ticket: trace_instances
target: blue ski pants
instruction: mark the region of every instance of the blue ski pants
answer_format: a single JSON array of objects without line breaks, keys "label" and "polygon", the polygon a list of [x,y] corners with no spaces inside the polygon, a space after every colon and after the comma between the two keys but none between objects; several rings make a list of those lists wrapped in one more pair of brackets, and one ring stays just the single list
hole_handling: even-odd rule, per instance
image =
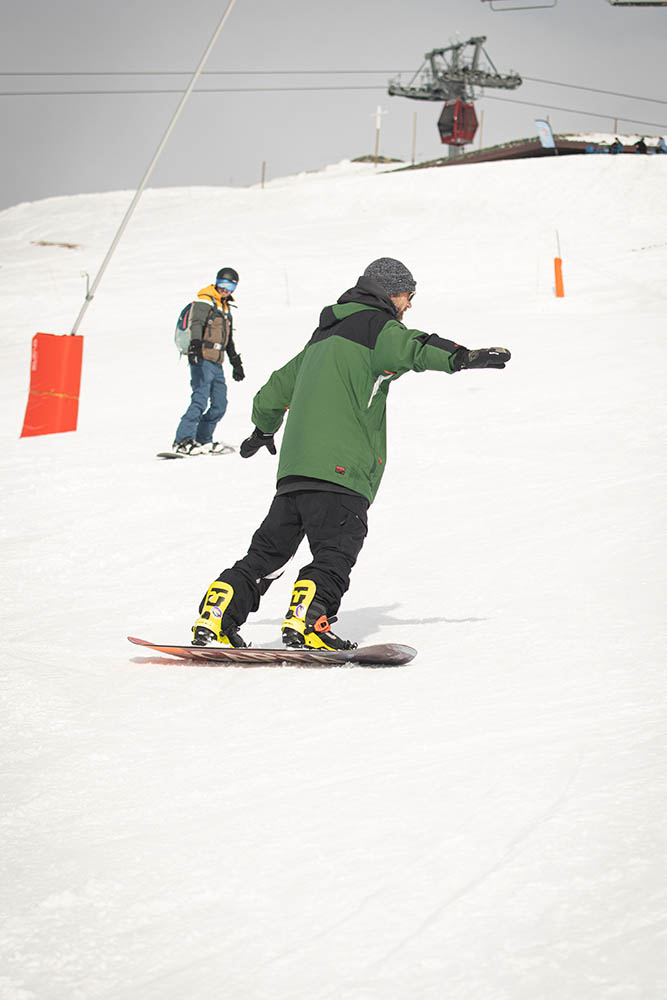
[{"label": "blue ski pants", "polygon": [[192,393],[190,405],[181,418],[174,440],[180,442],[186,439],[193,439],[202,445],[211,442],[217,424],[226,412],[227,406],[227,389],[222,364],[201,359],[197,364],[190,364],[190,380]]}]

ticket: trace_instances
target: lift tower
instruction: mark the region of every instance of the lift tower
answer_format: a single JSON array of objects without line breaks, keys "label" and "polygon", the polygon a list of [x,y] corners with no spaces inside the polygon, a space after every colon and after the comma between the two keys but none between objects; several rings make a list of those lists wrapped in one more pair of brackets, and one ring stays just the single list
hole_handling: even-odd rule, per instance
[{"label": "lift tower", "polygon": [[[441,141],[450,147],[449,156],[457,155],[465,144],[472,142],[478,125],[474,104],[478,92],[487,87],[507,89],[514,89],[522,84],[522,78],[516,73],[500,74],[483,48],[487,36],[479,36],[443,48],[435,49],[425,54],[424,62],[408,84],[404,85],[398,79],[390,81],[387,92],[391,95],[401,96],[417,100],[445,101],[438,123]],[[472,53],[466,52],[471,47]]]}]

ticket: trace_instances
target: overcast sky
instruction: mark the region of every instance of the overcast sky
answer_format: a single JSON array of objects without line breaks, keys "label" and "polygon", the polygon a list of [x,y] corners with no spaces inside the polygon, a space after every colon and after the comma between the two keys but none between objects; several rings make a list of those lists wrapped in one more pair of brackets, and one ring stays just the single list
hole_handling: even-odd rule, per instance
[{"label": "overcast sky", "polygon": [[[517,71],[526,81],[517,91],[489,91],[477,104],[484,146],[536,133],[533,119],[548,114],[555,131],[612,131],[618,117],[618,133],[667,134],[666,44],[667,8],[617,8],[605,0],[558,0],[553,8],[500,12],[501,6],[549,3],[553,0],[493,0],[454,0],[237,0],[197,87],[221,92],[193,93],[151,179],[150,186],[246,185],[258,182],[264,160],[268,178],[311,169],[374,151],[376,105],[384,107],[381,153],[410,160],[412,149],[413,115],[417,111],[417,158],[427,160],[443,154],[436,125],[441,105],[387,96],[386,83],[396,70],[406,83],[428,50],[484,33],[487,50],[499,72]],[[179,102],[179,93],[55,95],[56,91],[143,90],[184,90],[224,11],[227,0],[137,0],[115,4],[93,0],[23,0],[5,5],[0,43],[2,137],[0,208],[55,195],[136,188]],[[573,85],[628,95],[623,96],[573,89]],[[47,92],[46,96],[4,96],[25,91]],[[234,88],[271,88],[260,93]],[[539,83],[529,77],[571,86]]]}]

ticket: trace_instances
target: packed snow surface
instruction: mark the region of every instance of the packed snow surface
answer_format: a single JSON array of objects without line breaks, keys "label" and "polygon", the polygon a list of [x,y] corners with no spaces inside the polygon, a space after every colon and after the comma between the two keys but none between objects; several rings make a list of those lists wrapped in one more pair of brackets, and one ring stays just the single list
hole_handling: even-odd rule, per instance
[{"label": "packed snow surface", "polygon": [[[350,163],[249,189],[197,188],[146,191],[86,316],[79,431],[19,440],[27,396],[31,338],[36,331],[67,334],[109,245],[132,192],[55,198],[0,213],[4,329],[1,462],[3,474],[2,675],[3,705],[0,997],[6,1000],[661,1000],[667,995],[665,580],[667,157],[559,157],[398,173]],[[401,641],[420,650],[412,664],[394,669],[207,668],[146,655],[125,636],[186,643],[197,605],[211,578],[243,554],[271,499],[277,462],[267,452],[164,463],[153,457],[170,444],[189,395],[187,364],[178,361],[171,337],[180,308],[226,264],[240,270],[236,340],[248,378],[229,385],[230,406],[216,436],[237,445],[250,431],[251,398],[272,371],[303,347],[324,307],[353,284],[368,262],[385,254],[403,259],[419,282],[408,325],[474,346],[508,346],[514,355],[507,370],[409,374],[392,386],[389,402],[389,459],[366,541],[341,610],[339,632],[362,643]],[[243,630],[256,645],[274,645],[304,548]],[[563,261],[566,298],[553,296],[557,232]]]}]

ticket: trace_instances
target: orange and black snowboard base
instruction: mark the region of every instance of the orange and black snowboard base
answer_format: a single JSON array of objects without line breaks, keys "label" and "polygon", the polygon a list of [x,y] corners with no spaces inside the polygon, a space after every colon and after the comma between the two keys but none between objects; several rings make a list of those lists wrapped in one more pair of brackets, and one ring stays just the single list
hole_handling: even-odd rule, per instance
[{"label": "orange and black snowboard base", "polygon": [[306,666],[332,666],[349,664],[371,667],[401,666],[410,662],[417,654],[417,650],[407,645],[387,643],[361,647],[353,650],[328,651],[304,648],[274,648],[214,646],[197,647],[193,646],[158,644],[134,637],[128,637],[129,641],[144,648],[171,655],[185,661],[199,661],[211,665],[281,666],[285,665]]}]

